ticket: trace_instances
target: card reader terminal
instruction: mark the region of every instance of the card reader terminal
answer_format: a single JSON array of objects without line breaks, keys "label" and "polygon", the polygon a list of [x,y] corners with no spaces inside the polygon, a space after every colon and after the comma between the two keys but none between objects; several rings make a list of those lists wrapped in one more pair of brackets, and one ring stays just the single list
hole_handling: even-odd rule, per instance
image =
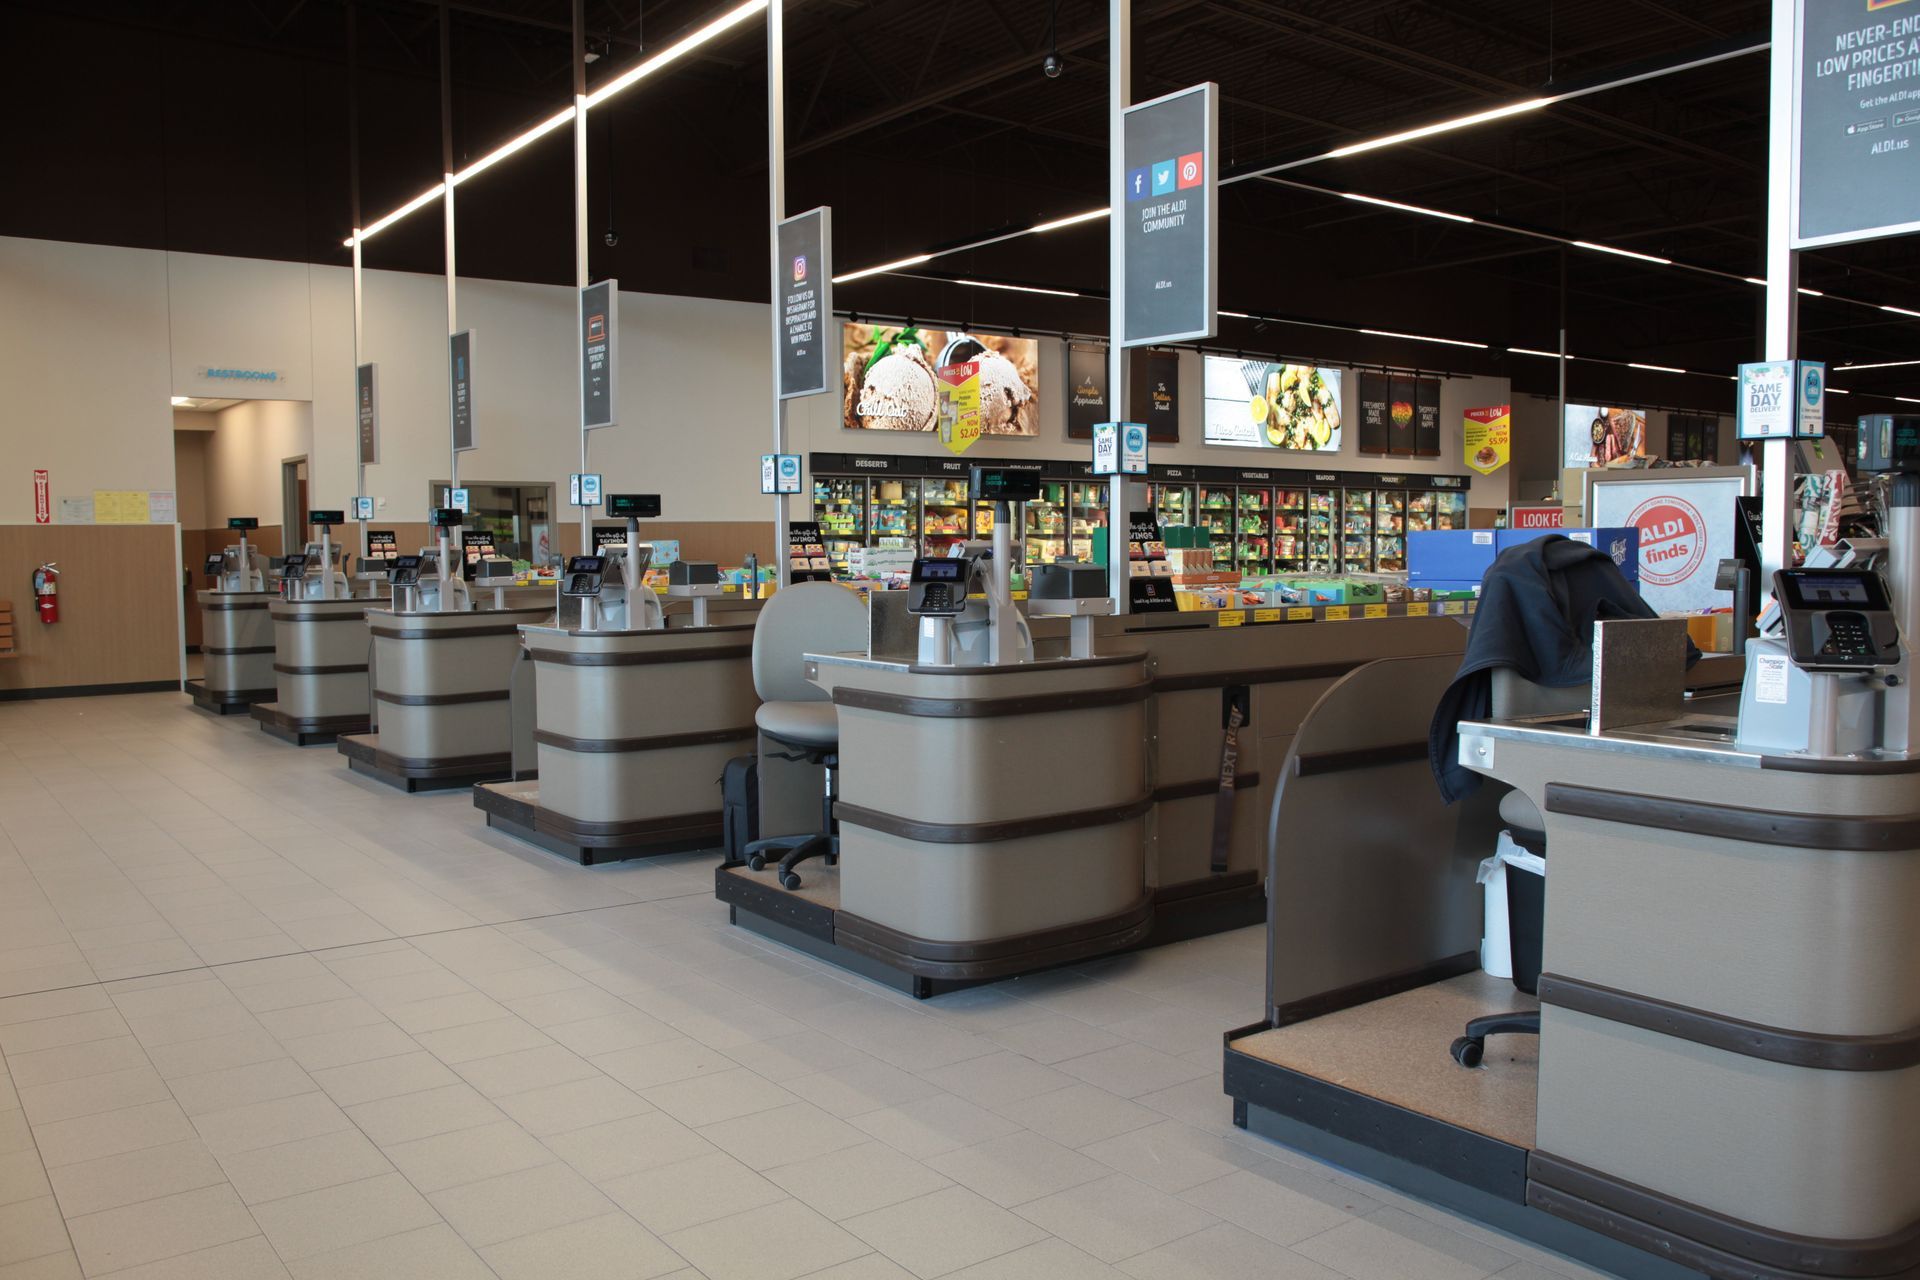
[{"label": "card reader terminal", "polygon": [[967,608],[969,560],[949,558],[917,558],[911,569],[907,607],[911,615],[940,617],[960,615]]},{"label": "card reader terminal", "polygon": [[283,579],[293,580],[304,578],[310,557],[306,554],[294,554],[283,557],[281,568],[281,575]]},{"label": "card reader terminal", "polygon": [[1876,571],[1856,569],[1785,569],[1775,573],[1775,594],[1781,605],[1789,657],[1796,665],[1809,670],[1860,670],[1892,666],[1899,662],[1899,633],[1886,587]]},{"label": "card reader terminal", "polygon": [[209,576],[218,578],[224,570],[224,555],[216,553],[207,555],[204,562],[204,572]]},{"label": "card reader terminal", "polygon": [[401,587],[417,586],[420,581],[422,562],[422,557],[418,555],[399,555],[391,558],[388,562],[389,581],[392,586]]},{"label": "card reader terminal", "polygon": [[575,556],[569,558],[565,578],[561,593],[569,597],[592,598],[600,595],[607,566],[608,558],[603,555]]}]

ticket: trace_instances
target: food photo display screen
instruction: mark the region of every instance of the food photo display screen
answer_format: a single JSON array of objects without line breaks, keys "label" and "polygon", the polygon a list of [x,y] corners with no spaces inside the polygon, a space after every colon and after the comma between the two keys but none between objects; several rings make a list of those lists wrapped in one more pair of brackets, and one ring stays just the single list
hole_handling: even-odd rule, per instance
[{"label": "food photo display screen", "polygon": [[1338,452],[1344,418],[1340,369],[1207,355],[1203,363],[1204,440],[1206,444],[1313,452]]},{"label": "food photo display screen", "polygon": [[962,362],[978,362],[983,433],[989,436],[1036,437],[1039,432],[1039,342],[1035,339],[947,330],[848,323],[843,326],[843,426],[849,429],[931,432],[937,427],[936,369]]}]

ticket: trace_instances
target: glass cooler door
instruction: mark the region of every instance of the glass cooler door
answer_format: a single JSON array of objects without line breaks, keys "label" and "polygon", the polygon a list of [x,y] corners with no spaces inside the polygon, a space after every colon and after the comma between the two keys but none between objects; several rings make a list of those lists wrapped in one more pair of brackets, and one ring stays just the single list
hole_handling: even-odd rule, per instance
[{"label": "glass cooler door", "polygon": [[1317,489],[1307,490],[1308,503],[1307,570],[1316,573],[1330,573],[1336,570],[1339,562],[1337,537],[1338,491]]},{"label": "glass cooler door", "polygon": [[1274,519],[1273,550],[1275,571],[1293,572],[1305,570],[1307,564],[1308,532],[1307,491],[1303,489],[1279,489],[1274,494]]},{"label": "glass cooler door", "polygon": [[1341,572],[1369,572],[1373,570],[1373,502],[1374,494],[1372,490],[1348,489],[1342,492],[1340,521],[1341,535]]},{"label": "glass cooler door", "polygon": [[1235,519],[1235,568],[1243,574],[1256,575],[1271,572],[1273,564],[1273,491],[1262,487],[1238,489]]},{"label": "glass cooler door", "polygon": [[1064,482],[1046,481],[1041,484],[1041,498],[1026,504],[1027,536],[1027,556],[1029,564],[1050,564],[1059,558],[1067,556],[1069,519],[1067,497],[1068,484]]},{"label": "glass cooler door", "polygon": [[1408,493],[1398,490],[1384,490],[1377,493],[1375,503],[1375,568],[1382,572],[1404,572],[1406,568],[1406,544]]},{"label": "glass cooler door", "polygon": [[814,519],[820,526],[833,573],[841,578],[848,574],[848,553],[852,548],[866,545],[867,532],[866,517],[868,500],[867,481],[864,477],[829,477],[817,477],[814,482]]},{"label": "glass cooler door", "polygon": [[911,478],[899,479],[876,479],[869,481],[872,494],[869,527],[870,545],[880,548],[918,551],[920,532],[920,480]]},{"label": "glass cooler door", "polygon": [[969,535],[968,512],[968,482],[964,480],[928,479],[923,484],[922,554],[931,557],[945,556],[954,545],[966,540]]},{"label": "glass cooler door", "polygon": [[1232,485],[1201,485],[1198,490],[1198,506],[1194,517],[1196,524],[1209,530],[1213,564],[1222,569],[1232,568],[1235,558],[1236,493]]},{"label": "glass cooler door", "polygon": [[1092,562],[1093,554],[1093,530],[1107,526],[1108,497],[1106,486],[1100,483],[1076,481],[1070,485],[1071,498],[1069,552],[1076,559]]}]

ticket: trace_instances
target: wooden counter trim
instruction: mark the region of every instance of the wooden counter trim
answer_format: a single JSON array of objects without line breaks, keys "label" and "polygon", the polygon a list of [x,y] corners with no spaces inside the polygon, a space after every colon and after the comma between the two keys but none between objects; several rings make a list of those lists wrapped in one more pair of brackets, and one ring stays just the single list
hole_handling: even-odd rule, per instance
[{"label": "wooden counter trim", "polygon": [[[1163,785],[1155,789],[1153,797],[1156,804],[1215,795],[1220,789],[1218,776],[1187,782]],[[1260,784],[1261,775],[1256,771],[1236,774],[1234,782],[1235,790],[1255,788]]]},{"label": "wooden counter trim", "polygon": [[1001,938],[960,942],[938,941],[907,934],[843,910],[834,913],[835,943],[919,976],[960,980],[986,978],[1024,972],[1125,947],[1150,932],[1153,921],[1152,897],[1144,895],[1123,910],[1096,919]]},{"label": "wooden counter trim", "polygon": [[537,744],[580,753],[599,754],[632,753],[751,740],[757,736],[758,730],[753,726],[645,737],[612,739],[574,737],[547,730],[536,729],[533,736]]},{"label": "wooden counter trim", "polygon": [[1312,753],[1294,756],[1292,776],[1304,777],[1428,760],[1430,746],[1426,740],[1347,750]]},{"label": "wooden counter trim", "polygon": [[519,631],[519,624],[492,625],[459,630],[449,629],[409,629],[372,624],[369,629],[372,635],[379,638],[406,640],[440,640],[517,635]]},{"label": "wooden counter trim", "polygon": [[203,646],[201,652],[203,656],[217,657],[248,656],[272,654],[277,651],[274,645],[227,648]]},{"label": "wooden counter trim", "polygon": [[375,689],[372,696],[377,700],[399,706],[433,706],[465,704],[508,700],[511,693],[507,690],[492,690],[439,694],[404,694]]},{"label": "wooden counter trim", "polygon": [[1920,814],[1853,817],[1815,816],[1694,801],[1658,798],[1563,783],[1548,783],[1545,793],[1545,811],[1620,824],[1780,847],[1845,851],[1908,850],[1920,848]]},{"label": "wooden counter trim", "polygon": [[[835,687],[832,701],[838,706],[921,718],[944,719],[988,718],[1103,708],[1144,701],[1154,688],[1151,682],[1143,681],[1131,685],[1039,694],[976,698],[939,698],[894,694],[859,688]],[[951,674],[954,669],[941,669]]]},{"label": "wooden counter trim", "polygon": [[1893,1280],[1920,1272],[1920,1221],[1880,1237],[1857,1239],[1816,1238],[1784,1232],[1724,1215],[1536,1149],[1528,1155],[1527,1201],[1530,1206],[1686,1266],[1712,1274],[1780,1278],[1874,1278]]},{"label": "wooden counter trim", "polygon": [[922,843],[941,844],[965,844],[988,843],[1028,838],[1115,824],[1141,818],[1156,801],[1151,793],[1125,804],[992,822],[968,824],[921,822],[840,801],[835,802],[835,815],[841,822]]},{"label": "wooden counter trim", "polygon": [[1151,683],[1155,693],[1166,693],[1227,687],[1233,685],[1249,685],[1296,682],[1341,677],[1377,659],[1369,658],[1285,666],[1244,669],[1222,672],[1204,672],[1171,675],[1157,678]]},{"label": "wooden counter trim", "polygon": [[1864,1036],[1803,1032],[1764,1025],[1547,972],[1539,977],[1538,996],[1544,1004],[1756,1059],[1814,1070],[1857,1072],[1896,1071],[1920,1065],[1920,1026],[1900,1033]]},{"label": "wooden counter trim", "polygon": [[265,610],[269,608],[269,602],[265,600],[255,602],[245,603],[205,603],[200,606],[204,611],[213,612],[223,612],[257,610]]},{"label": "wooden counter trim", "polygon": [[366,673],[369,669],[368,663],[313,666],[292,666],[275,663],[272,669],[278,674],[298,676],[311,676],[362,673]]},{"label": "wooden counter trim", "polygon": [[586,667],[614,667],[746,659],[751,657],[751,644],[701,648],[664,649],[656,653],[628,652],[572,652],[528,647],[526,651],[533,661],[565,666]]}]

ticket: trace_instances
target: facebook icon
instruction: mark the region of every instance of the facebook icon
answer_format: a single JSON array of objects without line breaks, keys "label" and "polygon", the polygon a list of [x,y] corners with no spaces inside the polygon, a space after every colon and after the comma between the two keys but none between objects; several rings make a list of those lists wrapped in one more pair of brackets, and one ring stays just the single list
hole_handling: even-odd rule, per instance
[{"label": "facebook icon", "polygon": [[1143,167],[1129,171],[1126,182],[1127,200],[1132,201],[1143,199],[1149,194],[1149,168]]}]

